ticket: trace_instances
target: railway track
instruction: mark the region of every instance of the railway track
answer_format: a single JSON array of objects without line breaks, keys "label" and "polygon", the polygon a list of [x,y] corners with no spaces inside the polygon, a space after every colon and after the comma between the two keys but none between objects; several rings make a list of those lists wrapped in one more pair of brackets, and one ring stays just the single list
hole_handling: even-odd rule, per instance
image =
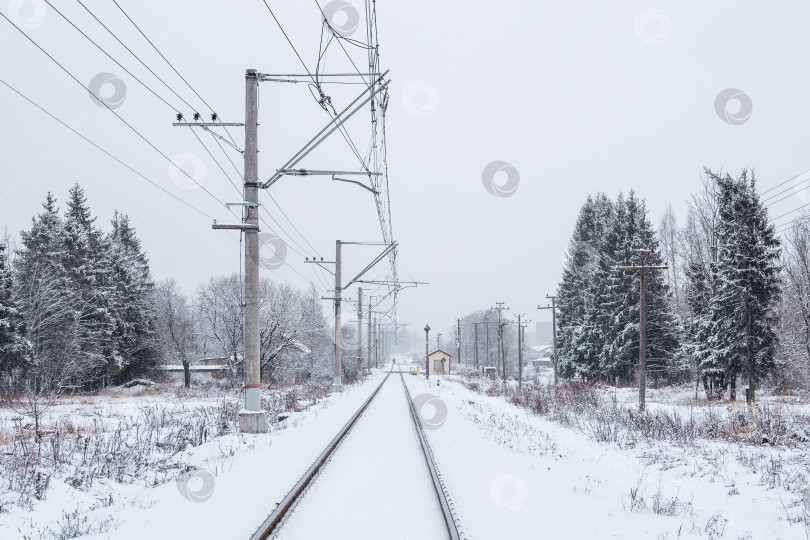
[{"label": "railway track", "polygon": [[[304,496],[317,489],[316,480],[322,475],[328,476],[328,466],[338,449],[378,395],[394,371],[390,371],[352,417],[341,429],[325,449],[252,536],[250,540],[264,540],[275,537],[282,529],[291,528],[285,525]],[[454,505],[443,480],[419,416],[401,372],[399,372],[408,410],[408,415],[411,419],[418,439],[418,445],[430,475],[430,483],[436,499],[436,503],[441,516],[442,527],[447,533],[447,537],[452,540],[460,540],[465,538],[461,533],[459,523],[455,514]],[[386,478],[377,478],[374,482],[385,482]]]}]

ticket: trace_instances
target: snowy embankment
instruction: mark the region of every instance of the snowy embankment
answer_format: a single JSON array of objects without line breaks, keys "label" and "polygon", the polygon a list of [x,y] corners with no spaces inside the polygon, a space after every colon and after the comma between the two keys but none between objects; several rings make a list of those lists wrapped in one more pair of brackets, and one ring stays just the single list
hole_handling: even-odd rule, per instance
[{"label": "snowy embankment", "polygon": [[[8,474],[14,464],[7,462],[14,435],[31,429],[14,409],[0,409],[0,429],[4,466],[0,491],[0,538],[40,539],[77,537],[129,539],[156,538],[193,538],[242,539],[250,536],[381,380],[381,374],[376,374],[361,384],[349,387],[343,394],[333,394],[271,426],[271,432],[263,435],[240,435],[234,429],[240,402],[237,395],[219,399],[201,393],[178,400],[166,395],[66,399],[51,405],[44,413],[42,446],[55,443],[50,426],[58,426],[60,444],[71,445],[70,463],[58,465],[44,463],[25,481],[34,488],[44,482],[39,500],[32,491],[21,499],[19,491],[10,491]],[[263,403],[273,411],[274,401],[294,399],[287,393],[264,391]],[[97,448],[83,457],[81,450],[83,441],[91,441]],[[21,441],[36,448],[35,437],[17,437],[18,448]],[[116,448],[117,455],[101,455],[103,448]]]},{"label": "snowy embankment", "polygon": [[[426,381],[423,377],[405,376],[412,394],[431,393],[437,398],[424,407],[421,415],[431,427],[428,435],[466,531],[472,539],[504,538],[525,539],[544,537],[559,539],[603,538],[654,539],[698,538],[769,539],[806,538],[810,504],[805,491],[810,481],[810,444],[797,442],[789,447],[698,439],[682,444],[635,436],[619,437],[610,442],[599,442],[600,432],[577,429],[576,417],[568,427],[508,402],[504,396],[486,394],[489,383],[479,379],[477,391],[466,387],[459,378]],[[583,407],[572,415],[589,413]]]}]

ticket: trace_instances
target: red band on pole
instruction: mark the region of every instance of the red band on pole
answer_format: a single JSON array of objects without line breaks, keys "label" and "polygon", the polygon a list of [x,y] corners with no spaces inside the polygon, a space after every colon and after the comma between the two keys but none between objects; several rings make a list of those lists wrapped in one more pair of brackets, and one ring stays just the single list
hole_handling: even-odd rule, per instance
[{"label": "red band on pole", "polygon": [[248,384],[243,388],[259,388],[260,386],[260,384],[258,383],[254,384]]}]

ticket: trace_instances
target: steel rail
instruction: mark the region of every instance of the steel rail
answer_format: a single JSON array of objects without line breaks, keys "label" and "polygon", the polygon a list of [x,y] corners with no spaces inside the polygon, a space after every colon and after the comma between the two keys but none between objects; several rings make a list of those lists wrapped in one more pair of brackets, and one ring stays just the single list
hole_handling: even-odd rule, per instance
[{"label": "steel rail", "polygon": [[288,513],[294,506],[299,498],[332,456],[334,452],[345,437],[376,396],[390,375],[390,371],[370,396],[338,433],[301,478],[276,507],[273,511],[252,536],[250,540],[265,540],[269,538]]},{"label": "steel rail", "polygon": [[407,397],[409,408],[420,442],[421,446],[431,477],[436,495],[439,502],[446,527],[451,540],[466,540],[457,517],[454,511],[455,505],[449,493],[424,430],[419,413],[416,409],[401,371],[400,377]]},{"label": "steel rail", "polygon": [[455,505],[448,491],[427,438],[418,413],[411,397],[403,376],[404,371],[396,371],[392,368],[374,391],[347,423],[343,427],[300,479],[276,507],[270,515],[252,536],[250,540],[266,540],[271,537],[279,526],[291,512],[304,493],[331,458],[338,447],[371,403],[392,373],[399,373],[406,396],[409,412],[419,439],[421,449],[427,465],[450,540],[466,540],[454,511]]}]

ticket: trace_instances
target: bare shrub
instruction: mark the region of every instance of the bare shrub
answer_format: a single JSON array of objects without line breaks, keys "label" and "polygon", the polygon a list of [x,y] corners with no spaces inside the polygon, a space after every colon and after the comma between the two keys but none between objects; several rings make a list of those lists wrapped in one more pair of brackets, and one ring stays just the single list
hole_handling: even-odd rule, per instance
[{"label": "bare shrub", "polygon": [[[11,442],[4,446],[0,459],[0,477],[6,490],[19,494],[18,503],[29,507],[31,499],[44,500],[52,476],[65,474],[67,484],[77,489],[88,489],[96,479],[105,478],[128,484],[141,480],[152,486],[168,480],[172,472],[181,466],[174,457],[186,448],[198,446],[220,436],[237,431],[239,403],[234,400],[221,400],[215,405],[178,410],[159,406],[142,407],[136,417],[123,419],[112,428],[106,418],[94,417],[79,428],[70,420],[61,419],[48,429],[33,430],[23,417],[17,417],[11,435]],[[71,528],[75,525],[67,515],[65,519]]]},{"label": "bare shrub", "polygon": [[[697,439],[715,439],[752,445],[786,446],[791,447],[810,441],[810,417],[791,413],[783,406],[770,404],[724,408],[712,405],[696,409],[691,407],[688,417],[675,410],[654,409],[641,412],[634,408],[619,404],[614,395],[606,398],[598,386],[577,382],[564,382],[556,387],[544,385],[535,386],[527,384],[520,388],[497,384],[487,386],[483,393],[490,396],[503,396],[510,402],[580,431],[596,441],[630,445],[638,440],[653,441],[667,441],[682,445],[693,445]],[[479,384],[464,381],[466,387],[480,393]]]}]

